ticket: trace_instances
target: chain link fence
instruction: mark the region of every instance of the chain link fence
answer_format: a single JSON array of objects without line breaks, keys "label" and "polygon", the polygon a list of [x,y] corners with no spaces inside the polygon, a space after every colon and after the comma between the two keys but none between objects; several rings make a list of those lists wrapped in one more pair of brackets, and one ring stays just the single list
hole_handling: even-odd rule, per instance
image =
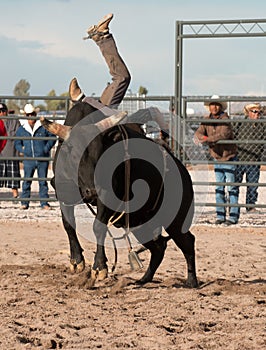
[{"label": "chain link fence", "polygon": [[[260,102],[263,106],[263,101],[258,99],[243,99],[231,102],[229,97],[223,100],[229,101],[228,111],[231,118],[227,121],[221,121],[207,120],[203,117],[208,114],[207,110],[203,108],[203,103],[207,98],[201,98],[199,103],[199,98],[189,98],[184,105],[184,110],[188,111],[192,110],[191,105],[197,110],[197,102],[201,107],[200,111],[195,113],[184,113],[184,118],[179,118],[177,122],[178,138],[180,141],[179,157],[188,168],[193,166],[194,170],[192,174],[197,201],[196,206],[201,207],[202,211],[208,212],[215,219],[215,208],[217,205],[215,199],[215,187],[218,185],[224,186],[233,185],[237,185],[239,189],[239,197],[237,206],[229,203],[230,202],[218,204],[228,208],[234,206],[240,207],[240,223],[257,224],[265,224],[264,218],[266,205],[266,127],[265,108],[259,120],[252,120],[245,117],[242,111],[245,104],[252,102]],[[238,149],[237,159],[234,163],[236,166],[235,183],[219,183],[215,181],[214,165],[216,162],[211,158],[208,145],[204,144],[197,145],[193,142],[194,134],[197,129],[203,121],[209,123],[230,123],[234,132],[234,140],[230,141],[218,141],[218,143],[229,143],[236,144]],[[203,215],[202,222],[210,222],[210,215]],[[222,164],[229,164],[229,162],[219,162]],[[253,215],[246,216],[246,212]],[[192,99],[193,103],[189,103]]]}]

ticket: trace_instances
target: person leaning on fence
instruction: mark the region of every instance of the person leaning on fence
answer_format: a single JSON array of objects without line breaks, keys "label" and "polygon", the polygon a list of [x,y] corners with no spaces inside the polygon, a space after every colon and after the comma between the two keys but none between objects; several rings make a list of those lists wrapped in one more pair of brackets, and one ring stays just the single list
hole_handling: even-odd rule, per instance
[{"label": "person leaning on fence", "polygon": [[[197,144],[201,144],[205,143],[208,144],[211,157],[215,161],[214,168],[216,180],[217,183],[228,182],[235,182],[235,172],[236,166],[233,161],[237,159],[237,148],[235,144],[231,143],[216,143],[221,140],[233,140],[234,136],[232,127],[230,123],[226,122],[229,118],[228,114],[224,111],[227,109],[227,103],[219,101],[219,96],[213,94],[212,99],[205,102],[204,106],[208,109],[209,113],[205,120],[224,120],[224,123],[206,123],[202,122],[199,127],[195,132],[194,141]],[[223,185],[217,184],[215,189],[216,199],[216,219],[215,224],[220,224],[224,223],[227,225],[237,224],[239,216],[237,205],[230,207],[229,213],[229,217],[226,221],[226,206],[219,206],[219,204],[226,204],[225,186]],[[238,203],[237,186],[233,185],[228,185],[229,200],[230,204],[236,205]],[[230,164],[223,164],[226,160],[226,162],[230,161]]]},{"label": "person leaning on fence", "polygon": [[[31,117],[36,117],[37,113],[34,107],[30,104],[26,104],[24,108],[24,113],[29,119],[24,119],[20,121],[21,125],[17,131],[16,136],[21,137],[31,137],[34,139],[19,139],[15,140],[15,147],[19,153],[23,154],[24,157],[43,157],[48,158],[50,155],[50,151],[57,140],[43,140],[38,138],[47,137],[55,137],[45,129],[37,119],[31,119]],[[24,178],[32,178],[36,169],[39,178],[46,178],[48,173],[49,160],[23,160]],[[47,181],[42,179],[38,181],[39,183],[39,197],[43,199],[39,202],[42,208],[47,210],[51,208],[46,199],[49,198]],[[21,209],[29,209],[29,201],[22,200],[30,198],[32,180],[24,180],[22,185],[21,202]]]},{"label": "person leaning on fence", "polygon": [[[249,143],[247,141],[266,141],[266,124],[261,122],[256,123],[254,122],[249,123],[245,122],[237,125],[235,132],[235,136],[238,141],[244,140],[244,142],[238,144],[238,160],[242,162],[247,162],[246,164],[239,164],[236,169],[236,182],[241,183],[245,174],[247,183],[252,183],[256,184],[259,182],[260,172],[260,165],[248,164],[250,162],[261,162],[264,151],[264,143],[259,144]],[[258,210],[254,207],[258,198],[258,186],[247,186],[245,203],[247,204],[246,211],[252,213]],[[263,109],[260,103],[249,103],[244,108],[245,119],[254,120],[260,119]]]},{"label": "person leaning on fence", "polygon": [[[10,188],[12,191],[13,198],[18,198],[18,190],[20,187],[20,180],[14,180],[14,178],[20,178],[20,164],[18,160],[7,160],[1,158],[10,157],[14,157],[18,156],[18,152],[16,150],[14,146],[14,140],[8,139],[5,147],[0,154],[0,177],[6,177],[10,179],[6,180],[0,180],[0,187]],[[4,117],[3,120],[7,134],[7,136],[14,137],[20,125],[20,122],[16,119],[10,118],[8,114],[8,109],[5,103],[0,103],[0,117]]]}]

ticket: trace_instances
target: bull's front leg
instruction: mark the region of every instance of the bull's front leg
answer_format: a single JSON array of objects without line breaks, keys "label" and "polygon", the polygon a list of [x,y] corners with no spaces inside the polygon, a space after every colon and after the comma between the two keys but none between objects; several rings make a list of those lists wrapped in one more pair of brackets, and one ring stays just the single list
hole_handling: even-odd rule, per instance
[{"label": "bull's front leg", "polygon": [[63,225],[67,233],[69,241],[70,247],[70,268],[71,272],[75,273],[76,272],[78,273],[83,271],[85,267],[85,260],[83,254],[83,250],[78,240],[76,230],[76,224],[74,214],[74,206],[66,206],[60,202],[60,206],[62,215],[62,219]]},{"label": "bull's front leg", "polygon": [[101,222],[101,221],[96,218],[94,221],[93,228],[94,233],[96,237],[97,242],[96,253],[94,258],[94,262],[92,268],[91,275],[91,279],[97,280],[102,280],[106,278],[108,274],[107,258],[105,252],[105,245],[104,247],[107,230],[107,226]]}]

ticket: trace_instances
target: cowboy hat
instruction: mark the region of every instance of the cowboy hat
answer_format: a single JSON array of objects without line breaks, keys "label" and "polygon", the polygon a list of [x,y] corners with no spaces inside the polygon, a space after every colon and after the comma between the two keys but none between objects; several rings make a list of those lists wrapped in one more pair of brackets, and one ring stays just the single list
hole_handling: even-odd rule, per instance
[{"label": "cowboy hat", "polygon": [[31,114],[35,112],[36,113],[38,113],[40,110],[41,109],[37,107],[36,109],[32,104],[29,103],[25,105],[24,108],[23,112],[26,114]]},{"label": "cowboy hat", "polygon": [[245,115],[248,115],[250,110],[255,108],[259,110],[260,111],[262,111],[262,107],[260,103],[250,103],[244,106],[244,111]]},{"label": "cowboy hat", "polygon": [[222,111],[226,110],[227,108],[227,102],[223,101],[220,101],[220,97],[217,95],[213,95],[211,98],[211,99],[204,101],[204,107],[206,107],[209,111],[209,105],[212,103],[219,103],[221,105],[222,109]]}]

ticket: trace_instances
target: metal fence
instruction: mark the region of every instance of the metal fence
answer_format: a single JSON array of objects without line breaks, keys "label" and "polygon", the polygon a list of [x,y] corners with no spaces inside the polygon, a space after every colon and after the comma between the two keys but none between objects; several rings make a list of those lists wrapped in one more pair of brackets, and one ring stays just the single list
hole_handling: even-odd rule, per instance
[{"label": "metal fence", "polygon": [[[244,181],[245,182],[223,183],[215,182],[213,166],[216,162],[211,159],[209,152],[208,145],[196,145],[193,141],[195,131],[202,121],[202,118],[191,118],[180,122],[181,127],[182,138],[180,154],[182,162],[194,173],[194,179],[193,183],[196,190],[199,186],[203,194],[210,193],[214,194],[207,200],[198,199],[196,205],[201,206],[207,206],[216,207],[214,195],[215,191],[214,187],[218,185],[225,186],[232,185],[236,185],[240,187],[240,194],[239,201],[237,206],[245,208],[266,208],[265,196],[266,176],[266,139],[262,140],[258,134],[258,139],[250,139],[250,130],[255,123],[259,125],[266,131],[266,119],[256,121],[237,119],[227,121],[231,123],[236,135],[239,128],[241,127],[246,138],[244,139],[236,139],[231,141],[219,141],[218,143],[227,143],[237,144],[239,150],[244,146],[247,151],[241,158],[233,163],[237,165],[236,172],[236,180],[238,174],[241,170],[241,166],[248,166],[255,169],[260,166],[260,183]],[[251,187],[258,187],[259,195],[257,205],[245,204],[251,202],[253,198],[246,197],[245,192]],[[262,154],[260,160],[255,160],[254,154],[257,155]],[[219,164],[230,164],[233,162],[224,162],[220,161]],[[218,206],[233,206],[228,203],[222,204]],[[212,119],[210,122],[215,123]],[[196,194],[201,194],[196,191]]]},{"label": "metal fence", "polygon": [[[22,157],[18,156],[14,157],[6,157],[0,156],[0,160],[16,160],[21,162],[20,166],[21,170],[21,177],[19,178],[0,177],[0,181],[3,187],[0,187],[0,201],[5,202],[17,202],[20,200],[12,197],[10,192],[5,188],[5,182],[9,180],[28,181],[33,181],[31,195],[31,197],[27,199],[23,199],[23,201],[28,201],[37,202],[43,200],[50,202],[57,202],[53,189],[49,184],[49,194],[50,198],[40,198],[38,195],[38,189],[37,182],[44,180],[50,182],[51,178],[53,175],[51,170],[55,152],[57,147],[57,142],[51,152],[51,156],[47,158],[37,157],[32,158],[28,157]],[[148,108],[149,106],[156,105],[164,114],[165,119],[169,121],[170,120],[169,113],[169,105],[173,104],[173,96],[141,96],[129,95],[124,98],[119,108],[121,110],[126,110],[129,115],[140,109]],[[41,111],[37,117],[31,117],[31,119],[39,119],[40,115],[45,115],[48,119],[62,122],[65,119],[67,112],[71,105],[71,103],[68,97],[58,97],[36,96],[0,96],[0,100],[6,103],[10,100],[21,101],[28,103],[28,101],[38,103],[41,101],[47,101],[56,100],[65,102],[65,109],[60,111]],[[50,168],[47,178],[40,178],[36,176],[29,178],[24,177],[23,166],[23,160],[50,161]],[[9,139],[13,140],[20,139],[33,139],[33,137],[24,137],[8,136],[6,137],[0,136],[0,139]],[[22,114],[17,115],[13,114],[8,116],[9,119],[27,119],[29,118]],[[38,138],[39,140],[52,139],[51,137],[44,138]],[[94,99],[100,99],[96,95]],[[4,119],[7,117],[0,117],[0,119]]]},{"label": "metal fence", "polygon": [[[176,154],[187,167],[191,174],[196,196],[196,206],[200,212],[203,207],[216,207],[215,198],[215,187],[217,184],[214,177],[213,165],[214,163],[210,158],[207,146],[200,147],[195,145],[193,141],[194,132],[203,120],[204,110],[197,112],[192,115],[185,113],[182,117],[177,117],[172,110],[174,96],[157,96],[145,97],[127,96],[121,104],[120,109],[129,111],[130,114],[141,108],[146,108],[150,106],[157,106],[163,113],[169,129],[170,137],[170,146],[175,150]],[[238,206],[242,208],[246,208],[246,199],[245,195],[248,187],[253,187],[258,186],[258,200],[256,206],[258,208],[266,208],[265,196],[266,176],[266,138],[249,139],[250,130],[255,122],[243,118],[241,114],[242,106],[249,101],[258,101],[262,103],[266,98],[234,98],[225,96],[222,100],[230,101],[228,110],[231,118],[228,122],[232,123],[235,133],[241,127],[244,132],[244,139],[238,140],[237,138],[231,142],[235,143],[239,146],[243,145],[248,146],[252,154],[259,153],[263,147],[263,154],[260,160],[242,159],[236,162],[237,165],[248,165],[260,166],[260,178],[258,184],[244,181],[234,184],[238,185],[240,189],[240,193]],[[188,111],[191,106],[195,107],[196,104],[202,105],[206,97],[184,97],[184,111]],[[49,119],[60,120],[64,119],[69,107],[69,101],[66,101],[66,111],[61,111],[60,115],[53,113],[48,114]],[[0,189],[0,201],[18,201],[7,194],[7,192]],[[264,116],[256,123],[261,124],[266,130],[266,120]],[[49,201],[57,202],[52,188],[51,188]],[[31,201],[39,201],[42,199],[35,195],[28,199]],[[30,100],[45,100],[47,97],[32,97],[31,95]],[[56,146],[55,146],[49,159],[51,166]],[[21,166],[21,181],[29,179],[23,177],[23,166]],[[15,115],[10,118],[22,119],[26,117],[19,115]],[[2,158],[1,159],[10,159],[22,160],[21,157]],[[30,180],[36,183],[41,178],[35,177]],[[0,100],[8,100],[6,96],[0,96]],[[0,181],[5,181],[9,179],[5,177],[0,177]],[[51,178],[52,172],[49,172],[50,177],[45,178],[48,182]],[[36,160],[47,160],[47,158],[33,158]],[[218,183],[221,185],[230,185],[230,183]],[[233,206],[226,202],[225,206]],[[16,139],[16,137],[5,137],[8,138]],[[222,143],[225,141],[218,141]]]}]

